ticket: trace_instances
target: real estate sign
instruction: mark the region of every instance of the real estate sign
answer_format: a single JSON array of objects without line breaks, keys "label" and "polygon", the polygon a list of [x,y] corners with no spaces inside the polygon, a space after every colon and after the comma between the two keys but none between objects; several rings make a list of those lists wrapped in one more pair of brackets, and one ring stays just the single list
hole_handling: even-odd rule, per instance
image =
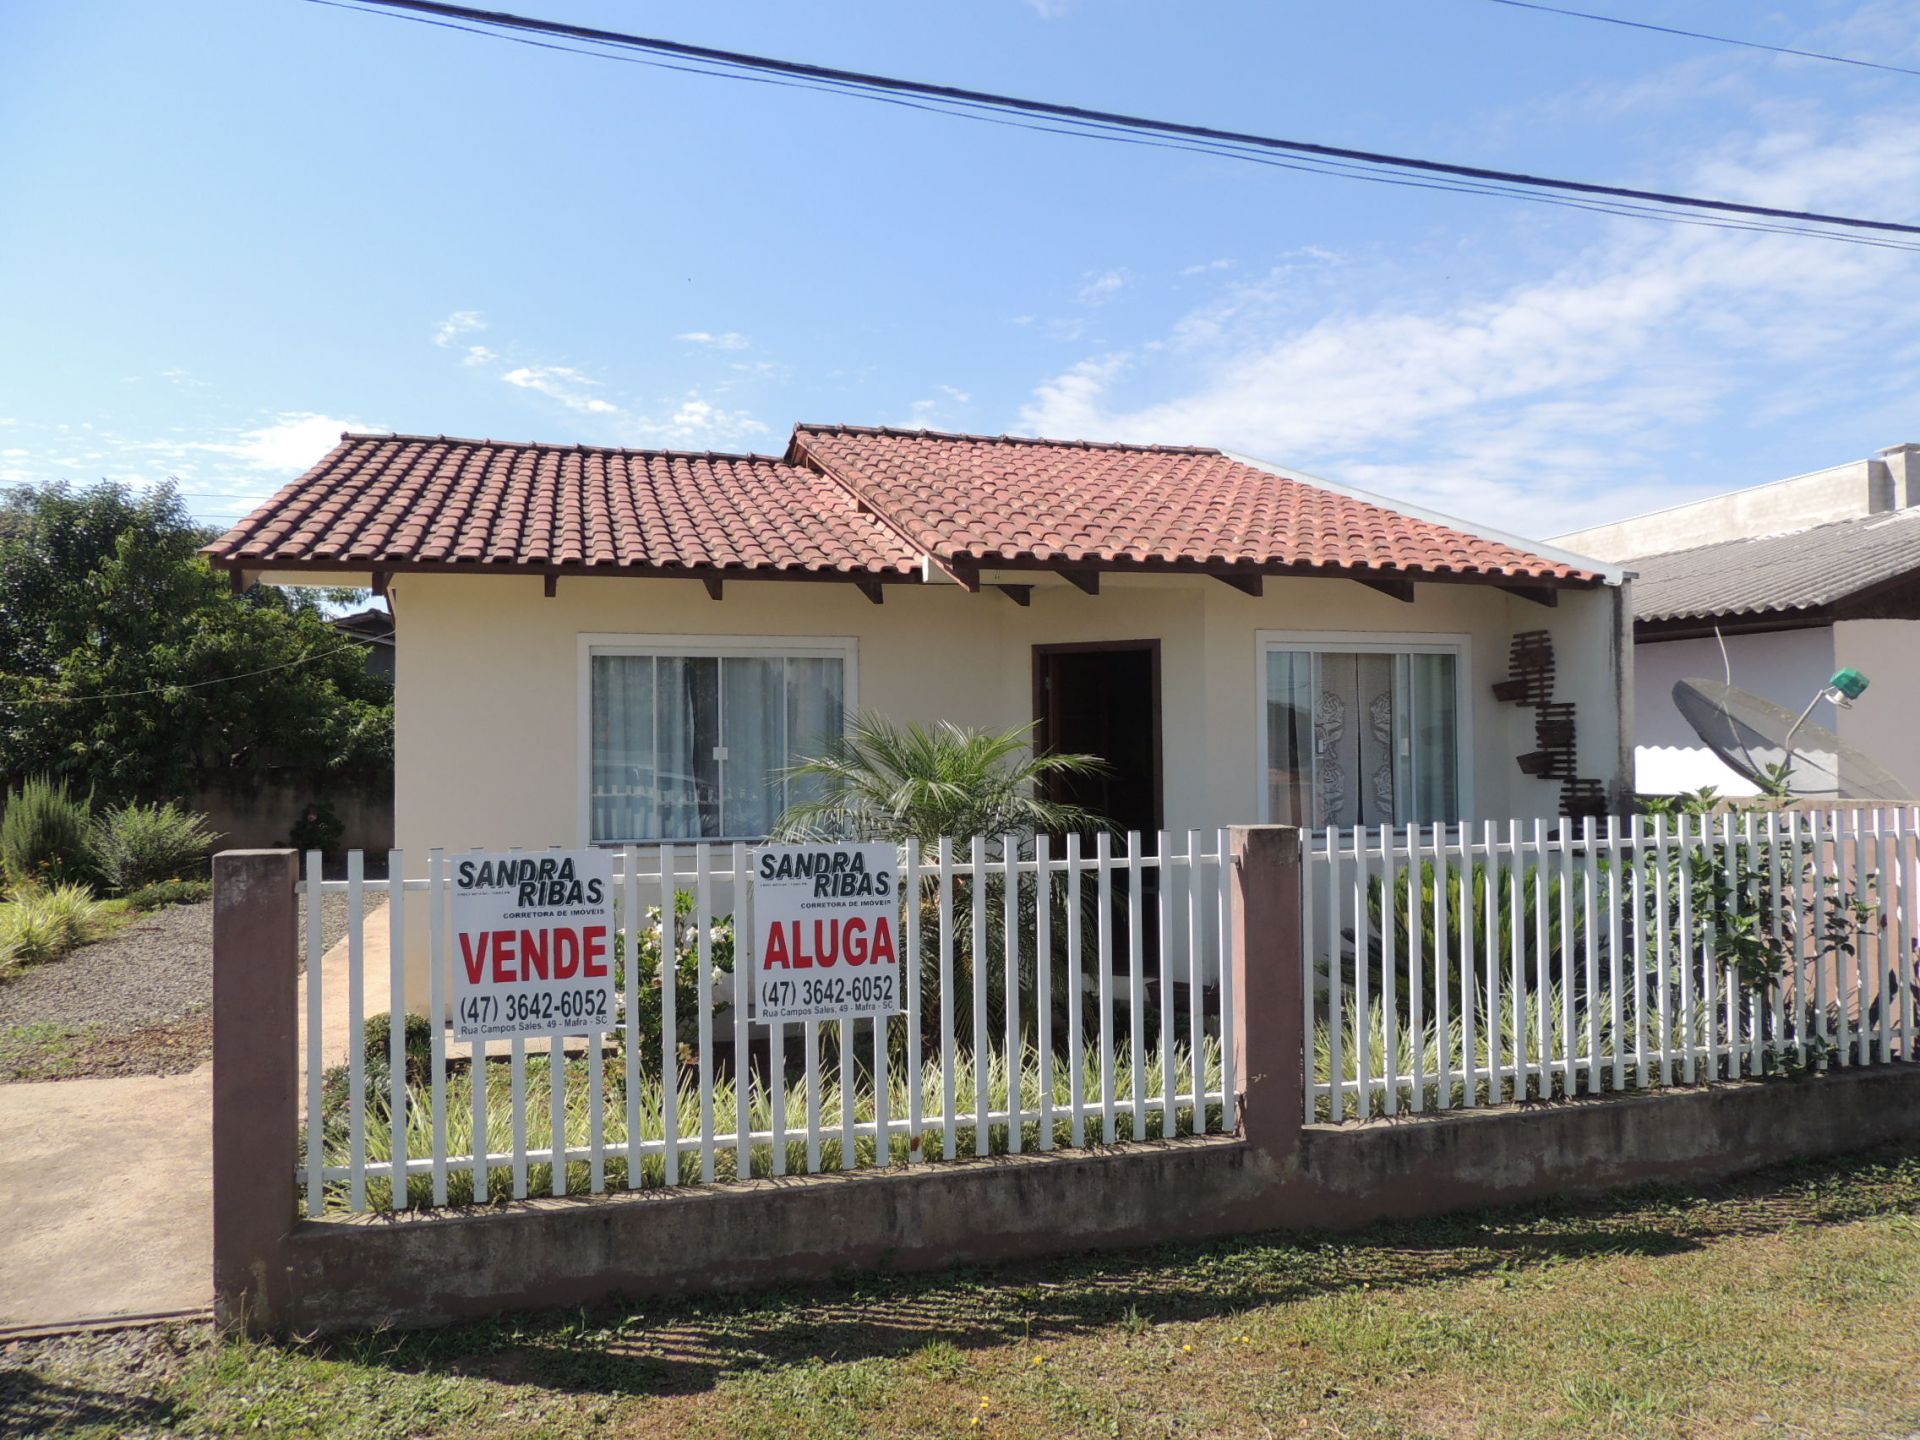
[{"label": "real estate sign", "polygon": [[905,1008],[898,933],[900,909],[895,847],[889,843],[768,846],[755,851],[753,866],[754,960],[752,999],[755,1019],[785,1021],[896,1013]]},{"label": "real estate sign", "polygon": [[609,851],[590,849],[574,851],[467,853],[452,861],[453,984],[455,1039],[474,1040],[602,1031],[615,1025],[612,856]]}]

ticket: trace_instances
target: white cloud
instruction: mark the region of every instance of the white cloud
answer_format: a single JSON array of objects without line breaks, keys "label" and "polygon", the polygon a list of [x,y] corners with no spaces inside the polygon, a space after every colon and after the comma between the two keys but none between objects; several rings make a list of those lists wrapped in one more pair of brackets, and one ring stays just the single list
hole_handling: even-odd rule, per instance
[{"label": "white cloud", "polygon": [[[178,448],[223,456],[255,470],[295,472],[305,470],[335,446],[344,431],[363,431],[370,428],[354,421],[308,412],[283,413],[269,424],[238,432],[230,441],[190,441]],[[149,446],[156,453],[163,453],[166,447]]]},{"label": "white cloud", "polygon": [[[1920,329],[1920,291],[1910,283],[1911,255],[1762,235],[1617,223],[1599,242],[1553,270],[1462,296],[1431,291],[1306,318],[1254,285],[1182,318],[1167,343],[1088,356],[1037,386],[1021,422],[1039,433],[1069,437],[1213,443],[1322,471],[1364,486],[1543,535],[1649,506],[1681,484],[1730,483],[1727,475],[1665,474],[1675,455],[1700,455],[1699,435],[1801,405],[1857,396],[1863,383],[1910,399],[1920,388],[1912,359],[1903,374],[1888,373],[1889,358]],[[1920,124],[1880,114],[1835,138],[1800,130],[1764,135],[1700,165],[1689,187],[1774,204],[1882,213],[1920,210]],[[1863,436],[1862,453],[1886,440]]]},{"label": "white cloud", "polygon": [[1097,274],[1089,274],[1078,292],[1078,298],[1083,303],[1091,305],[1104,304],[1129,283],[1130,276],[1122,270],[1114,269]]},{"label": "white cloud", "polygon": [[727,351],[738,351],[750,348],[751,341],[744,335],[736,331],[719,332],[696,331],[679,334],[675,338],[679,341]]},{"label": "white cloud", "polygon": [[516,368],[500,376],[506,383],[541,394],[576,412],[599,415],[612,415],[620,413],[618,406],[594,393],[602,384],[572,367],[537,365]]},{"label": "white cloud", "polygon": [[741,443],[750,437],[768,433],[768,427],[744,410],[729,410],[712,404],[697,391],[688,391],[664,420],[642,420],[637,429],[645,441],[691,448],[704,448]]},{"label": "white cloud", "polygon": [[467,346],[461,361],[464,365],[474,367],[483,366],[491,363],[498,358],[497,353],[485,345],[474,344]]},{"label": "white cloud", "polygon": [[1213,271],[1223,271],[1233,268],[1237,262],[1229,258],[1217,258],[1207,262],[1193,264],[1183,267],[1179,273],[1184,277],[1194,276]]},{"label": "white cloud", "polygon": [[939,396],[917,399],[910,403],[907,417],[899,423],[902,428],[951,430],[961,428],[952,407],[970,405],[973,397],[968,391],[949,384],[938,384],[934,387]]},{"label": "white cloud", "polygon": [[488,328],[480,312],[472,310],[460,310],[452,313],[436,327],[433,343],[443,348],[451,347],[460,336]]}]

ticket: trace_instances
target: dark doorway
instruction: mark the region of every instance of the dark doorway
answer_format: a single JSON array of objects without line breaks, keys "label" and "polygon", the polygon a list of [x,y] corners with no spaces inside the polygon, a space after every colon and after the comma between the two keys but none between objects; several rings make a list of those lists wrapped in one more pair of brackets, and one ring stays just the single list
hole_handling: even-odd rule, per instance
[{"label": "dark doorway", "polygon": [[[1108,773],[1090,777],[1056,777],[1049,783],[1049,800],[1075,803],[1109,820],[1117,832],[1112,841],[1115,854],[1124,853],[1127,832],[1139,832],[1142,854],[1157,854],[1159,828],[1162,822],[1159,641],[1143,640],[1034,646],[1034,676],[1038,751],[1093,754],[1108,762]],[[1157,1004],[1159,965],[1158,930],[1154,920],[1160,892],[1158,871],[1140,875],[1141,951],[1144,973],[1155,978],[1151,992]],[[1129,946],[1131,877],[1122,871],[1112,879],[1112,968],[1124,974]]]},{"label": "dark doorway", "polygon": [[1156,640],[1034,646],[1034,676],[1037,725],[1036,746],[1039,750],[1099,755],[1111,768],[1108,774],[1092,777],[1057,777],[1050,785],[1048,799],[1078,804],[1107,818],[1120,833],[1136,829],[1150,852],[1161,821],[1159,646]]}]

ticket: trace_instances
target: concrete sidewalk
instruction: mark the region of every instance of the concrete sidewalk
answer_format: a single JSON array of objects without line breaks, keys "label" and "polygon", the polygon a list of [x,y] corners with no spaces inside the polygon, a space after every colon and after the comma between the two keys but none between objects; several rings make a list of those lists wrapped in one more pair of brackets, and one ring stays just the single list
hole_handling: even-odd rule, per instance
[{"label": "concrete sidewalk", "polygon": [[[119,1077],[0,1085],[0,1241],[0,1327],[55,1326],[76,1321],[207,1307],[212,1299],[211,1065],[204,1065],[188,1074],[168,1077]],[[342,938],[322,958],[323,1045],[328,1066],[345,1061],[349,1046],[348,942]],[[383,915],[374,907],[365,919],[365,1015],[388,1009],[388,937]],[[305,982],[301,978],[299,1034],[305,1036]]]},{"label": "concrete sidewalk", "polygon": [[207,1307],[212,1299],[211,1066],[181,1076],[86,1079],[0,1085],[0,1217],[0,1326],[52,1325],[87,1319]]},{"label": "concrete sidewalk", "polygon": [[[0,1329],[204,1308],[212,1299],[211,1065],[180,1076],[103,1078],[0,1085]],[[325,1064],[345,1062],[350,1038],[349,943],[343,937],[321,960],[321,1021]],[[389,933],[379,910],[369,910],[363,930],[363,1014],[369,1018],[389,1009]],[[301,977],[298,1035],[306,1036],[306,986]],[[529,1040],[528,1053],[545,1053],[547,1040]],[[569,1051],[584,1050],[584,1039],[570,1038]]]}]

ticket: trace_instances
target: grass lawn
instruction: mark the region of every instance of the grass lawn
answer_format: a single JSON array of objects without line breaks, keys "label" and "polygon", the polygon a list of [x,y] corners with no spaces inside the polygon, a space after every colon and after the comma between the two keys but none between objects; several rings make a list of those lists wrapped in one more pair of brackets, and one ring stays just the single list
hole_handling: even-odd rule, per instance
[{"label": "grass lawn", "polygon": [[1312,1239],[1260,1239],[944,1276],[855,1280],[800,1291],[504,1320],[436,1332],[284,1345],[214,1342],[202,1328],[17,1346],[0,1358],[0,1433],[546,1437],[1089,1436],[1915,1436],[1920,1423],[1920,1153],[1887,1153],[1779,1170],[1709,1191],[1658,1190]]}]

